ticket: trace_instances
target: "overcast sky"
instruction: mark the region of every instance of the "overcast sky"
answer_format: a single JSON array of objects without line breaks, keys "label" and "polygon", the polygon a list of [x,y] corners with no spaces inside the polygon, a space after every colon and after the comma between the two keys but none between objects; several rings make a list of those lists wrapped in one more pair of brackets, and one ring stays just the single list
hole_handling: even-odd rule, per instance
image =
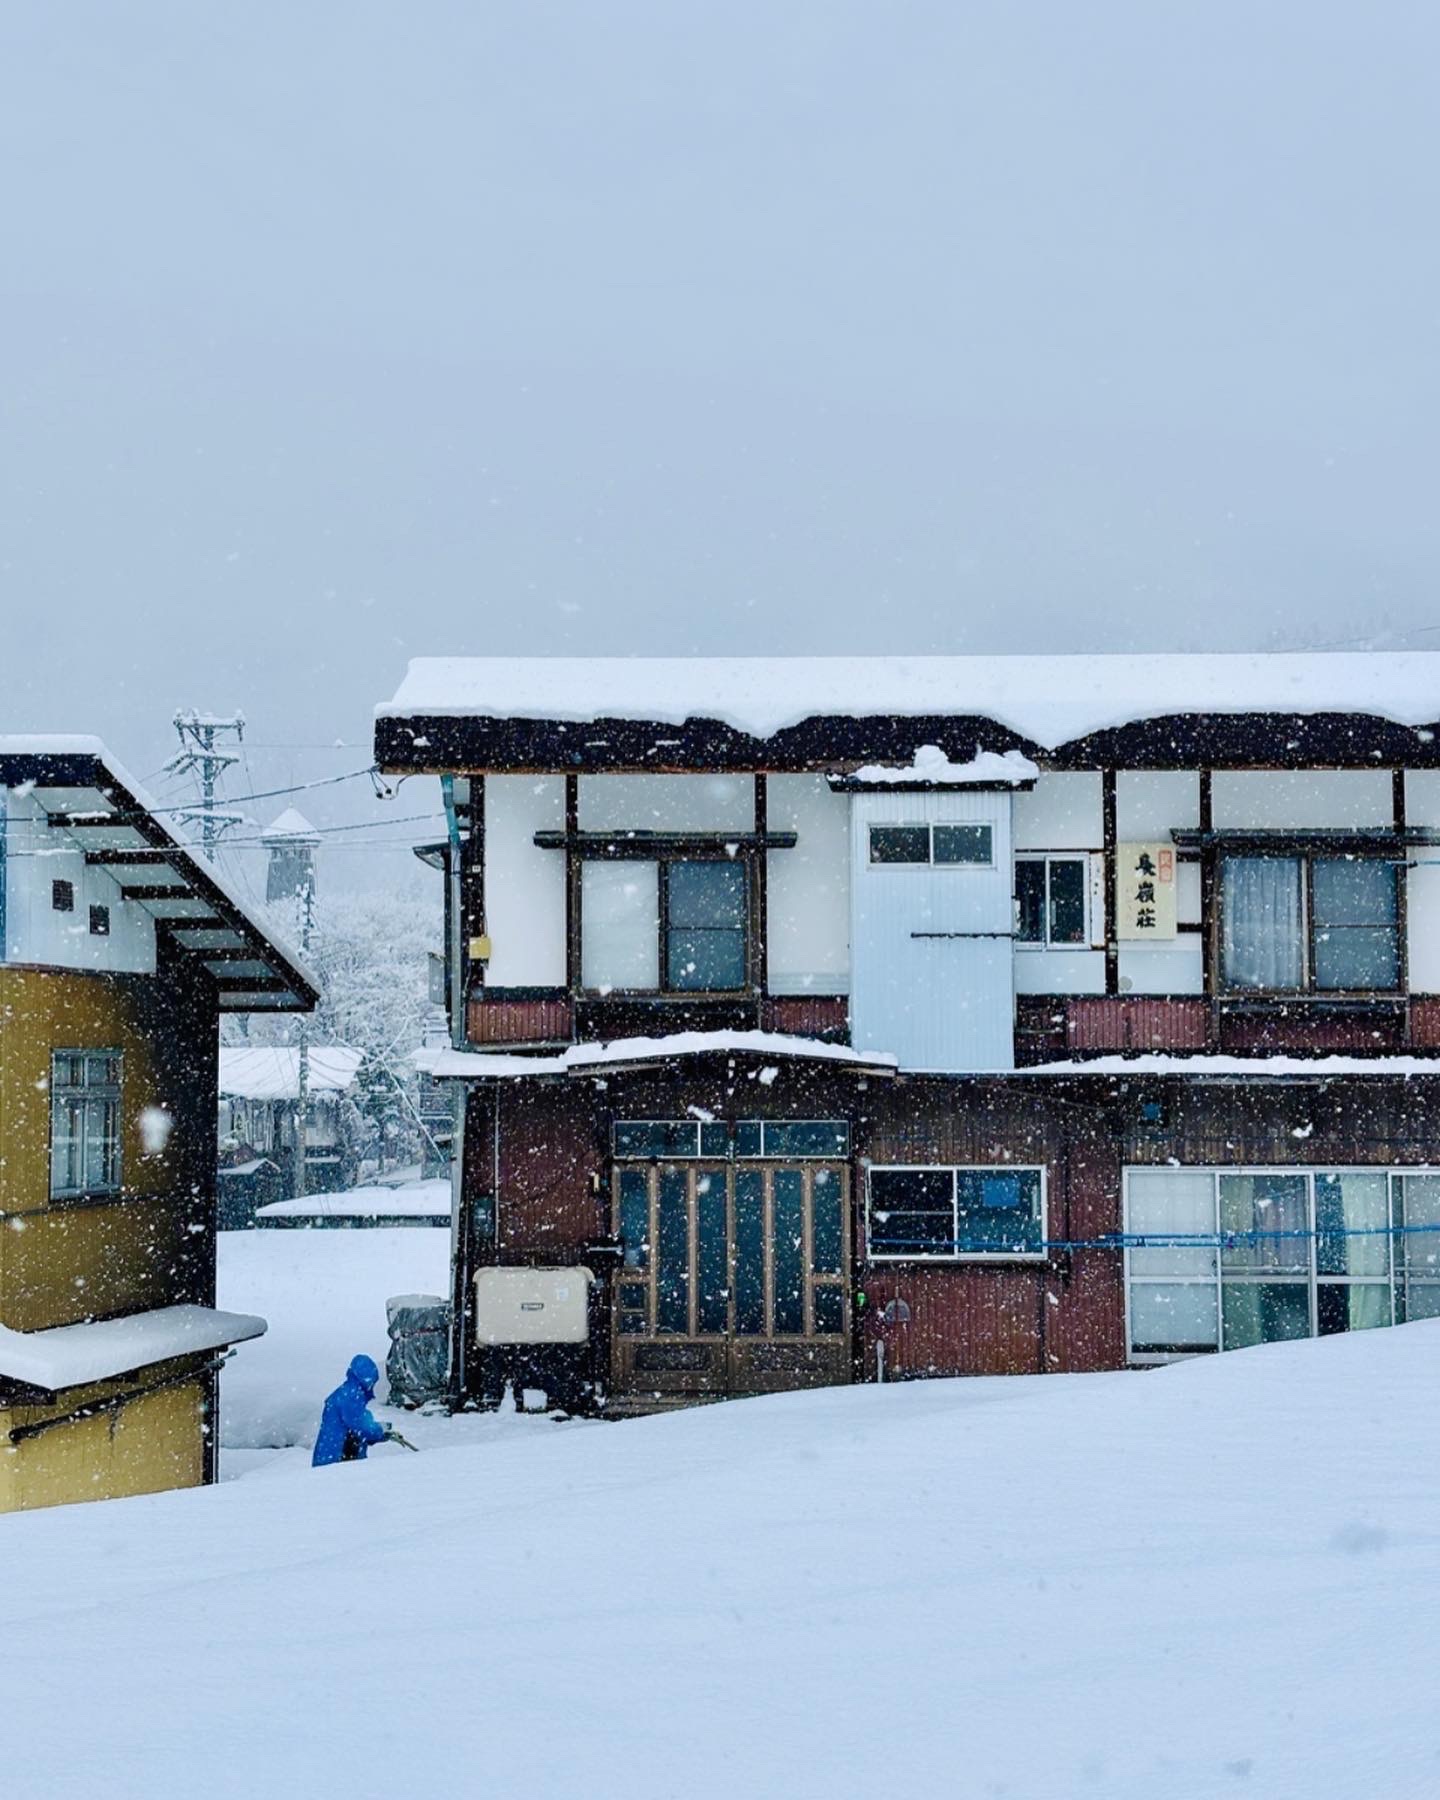
[{"label": "overcast sky", "polygon": [[0,495],[0,729],[98,730],[144,773],[162,758],[176,705],[247,710],[261,785],[351,766],[342,752],[258,748],[366,741],[370,711],[417,653],[1191,648],[1440,643],[1436,507],[1440,275],[1440,9],[1430,0],[1132,0],[590,0],[441,3],[4,0],[0,7]]}]

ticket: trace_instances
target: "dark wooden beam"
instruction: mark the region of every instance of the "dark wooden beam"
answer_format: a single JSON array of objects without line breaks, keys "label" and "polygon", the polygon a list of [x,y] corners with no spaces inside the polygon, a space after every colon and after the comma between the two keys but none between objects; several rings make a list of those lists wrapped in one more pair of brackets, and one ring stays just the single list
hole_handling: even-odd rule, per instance
[{"label": "dark wooden beam", "polygon": [[169,850],[155,848],[105,849],[84,852],[84,859],[87,865],[94,866],[141,865],[155,865],[184,860],[186,854],[180,847]]},{"label": "dark wooden beam", "polygon": [[175,899],[191,899],[197,897],[194,890],[188,886],[158,884],[130,886],[122,884],[120,892],[123,899],[138,901],[155,901]]}]

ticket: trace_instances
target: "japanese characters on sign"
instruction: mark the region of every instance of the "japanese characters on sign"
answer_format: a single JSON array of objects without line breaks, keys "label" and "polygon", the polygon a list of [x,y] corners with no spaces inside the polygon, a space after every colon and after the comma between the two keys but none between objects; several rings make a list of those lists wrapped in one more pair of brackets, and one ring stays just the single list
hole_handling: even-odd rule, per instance
[{"label": "japanese characters on sign", "polygon": [[1170,844],[1129,844],[1117,846],[1118,938],[1131,941],[1173,939],[1176,934],[1176,851]]}]

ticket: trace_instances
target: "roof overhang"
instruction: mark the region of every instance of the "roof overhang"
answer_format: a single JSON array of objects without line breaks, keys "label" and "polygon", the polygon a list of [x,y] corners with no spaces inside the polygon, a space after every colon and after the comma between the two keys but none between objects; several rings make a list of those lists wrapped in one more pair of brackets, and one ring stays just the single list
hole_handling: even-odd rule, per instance
[{"label": "roof overhang", "polygon": [[609,1070],[667,1067],[678,1061],[709,1057],[754,1060],[766,1064],[792,1063],[825,1066],[843,1074],[892,1077],[898,1073],[897,1058],[887,1053],[869,1053],[804,1037],[756,1031],[685,1032],[657,1038],[639,1037],[575,1045],[558,1054],[529,1056],[448,1049],[424,1050],[413,1053],[416,1066],[436,1079],[475,1080],[507,1080],[590,1076]]},{"label": "roof overhang", "polygon": [[175,948],[206,971],[214,986],[219,1010],[231,1012],[276,1011],[309,1012],[320,998],[316,978],[209,863],[170,831],[138,784],[93,740],[55,741],[0,738],[0,787],[21,788],[43,809],[49,829],[79,849],[88,865],[103,868],[119,886],[122,898],[141,907]]}]

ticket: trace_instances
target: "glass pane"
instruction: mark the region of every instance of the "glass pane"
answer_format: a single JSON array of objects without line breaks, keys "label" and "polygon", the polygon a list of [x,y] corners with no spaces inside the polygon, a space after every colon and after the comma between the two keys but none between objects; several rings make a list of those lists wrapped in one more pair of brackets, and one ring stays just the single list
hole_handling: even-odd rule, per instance
[{"label": "glass pane", "polygon": [[933,859],[936,865],[971,865],[988,866],[992,861],[992,827],[987,824],[936,824],[933,829]]},{"label": "glass pane", "polygon": [[585,861],[581,879],[582,980],[584,987],[604,992],[614,989],[656,990],[659,980],[659,866],[653,861]]},{"label": "glass pane", "polygon": [[842,1121],[780,1121],[766,1123],[764,1127],[764,1153],[772,1157],[828,1157],[845,1156],[848,1152],[848,1126]]},{"label": "glass pane", "polygon": [[649,1263],[649,1178],[644,1170],[628,1169],[620,1173],[620,1234],[623,1246],[623,1265],[630,1269],[646,1269]]},{"label": "glass pane", "polygon": [[1213,1283],[1140,1283],[1132,1284],[1130,1298],[1132,1347],[1137,1351],[1154,1353],[1191,1351],[1218,1348],[1217,1291]]},{"label": "glass pane", "polygon": [[1316,1174],[1315,1185],[1317,1272],[1321,1275],[1387,1275],[1389,1270],[1388,1176],[1383,1172],[1372,1173]]},{"label": "glass pane", "polygon": [[762,1152],[762,1130],[760,1121],[739,1121],[735,1129],[735,1155],[742,1157],[759,1157]]},{"label": "glass pane", "polygon": [[1414,1321],[1440,1317],[1440,1282],[1415,1282],[1410,1285],[1406,1294],[1405,1307],[1407,1320]]},{"label": "glass pane", "polygon": [[671,1158],[696,1156],[697,1151],[697,1122],[683,1121],[617,1121],[613,1128],[614,1154],[619,1157]]},{"label": "glass pane", "polygon": [[735,1329],[740,1335],[763,1335],[765,1331],[763,1175],[759,1169],[739,1169],[735,1175]]},{"label": "glass pane", "polygon": [[1378,1282],[1346,1284],[1321,1282],[1317,1287],[1317,1329],[1319,1335],[1329,1335],[1347,1331],[1387,1326],[1392,1323],[1390,1285]]},{"label": "glass pane", "polygon": [[929,827],[924,825],[909,826],[871,826],[869,836],[870,860],[872,864],[928,864],[930,857]]},{"label": "glass pane", "polygon": [[1308,1273],[1310,1262],[1306,1176],[1291,1174],[1260,1174],[1252,1175],[1224,1175],[1219,1180],[1221,1233],[1235,1235],[1237,1241],[1222,1244],[1222,1266],[1227,1270],[1259,1270]]},{"label": "glass pane", "polygon": [[722,1171],[705,1171],[697,1173],[696,1188],[698,1252],[697,1326],[700,1333],[724,1334],[728,1328],[727,1231],[726,1176]]},{"label": "glass pane", "polygon": [[52,1193],[78,1192],[82,1188],[80,1102],[58,1097],[52,1103]]},{"label": "glass pane", "polygon": [[687,1178],[682,1170],[662,1170],[659,1175],[657,1311],[657,1330],[688,1335],[689,1253],[688,1237]]},{"label": "glass pane", "polygon": [[952,1170],[890,1169],[869,1172],[869,1246],[872,1254],[952,1256],[955,1252],[954,1205],[954,1179]]},{"label": "glass pane", "polygon": [[1315,928],[1355,926],[1393,926],[1398,920],[1397,865],[1375,861],[1347,858],[1343,859],[1316,859],[1312,865],[1312,905]]},{"label": "glass pane", "polygon": [[648,1328],[648,1287],[640,1284],[625,1283],[621,1285],[619,1293],[620,1317],[620,1330],[623,1335],[637,1335],[645,1333]]},{"label": "glass pane", "polygon": [[642,1311],[622,1311],[620,1318],[620,1334],[627,1336],[645,1335],[649,1326],[646,1313]]},{"label": "glass pane", "polygon": [[779,1334],[800,1334],[805,1330],[803,1218],[803,1176],[800,1170],[776,1169],[773,1176],[773,1244],[772,1248],[774,1333]]},{"label": "glass pane", "polygon": [[1308,1283],[1225,1282],[1223,1290],[1224,1349],[1229,1350],[1267,1342],[1307,1338],[1310,1334]]},{"label": "glass pane", "polygon": [[1400,975],[1398,932],[1394,927],[1383,929],[1338,927],[1322,931],[1317,929],[1315,936],[1315,986],[1323,991],[1392,991],[1398,987]]},{"label": "glass pane", "polygon": [[1040,1194],[1041,1182],[1038,1170],[960,1170],[956,1176],[957,1212],[957,1239],[961,1254],[1038,1254],[1042,1247]]},{"label": "glass pane", "polygon": [[84,1173],[83,1184],[87,1192],[103,1192],[114,1185],[114,1141],[115,1109],[113,1101],[90,1100],[85,1105],[84,1132]]},{"label": "glass pane", "polygon": [[[1216,1230],[1214,1177],[1210,1174],[1163,1169],[1133,1170],[1128,1171],[1126,1231],[1134,1235],[1160,1237],[1213,1237]],[[1181,1275],[1203,1277],[1215,1275],[1216,1248],[1212,1245],[1191,1247],[1182,1245],[1133,1248],[1130,1252],[1131,1275]]]},{"label": "glass pane", "polygon": [[844,1328],[844,1297],[842,1287],[830,1284],[818,1284],[813,1288],[814,1326],[816,1334],[840,1334]]},{"label": "glass pane", "polygon": [[1301,868],[1300,859],[1228,856],[1221,863],[1222,937],[1222,969],[1225,982],[1232,987],[1289,990],[1301,987],[1304,973]]},{"label": "glass pane", "polygon": [[1043,860],[1017,861],[1015,872],[1016,936],[1020,943],[1043,944],[1045,935],[1046,889],[1045,864]]},{"label": "glass pane", "polygon": [[1087,875],[1085,864],[1079,859],[1051,860],[1049,865],[1050,941],[1053,945],[1082,945],[1086,943],[1085,910]]},{"label": "glass pane", "polygon": [[[1397,1270],[1403,1270],[1406,1277],[1405,1318],[1412,1319],[1436,1316],[1440,1309],[1440,1176],[1405,1176],[1394,1183],[1395,1254]],[[1421,1283],[1438,1283],[1428,1294]]]},{"label": "glass pane", "polygon": [[730,1150],[730,1127],[725,1121],[701,1122],[699,1130],[700,1154],[706,1157],[728,1157]]},{"label": "glass pane", "polygon": [[743,864],[727,861],[670,862],[667,869],[669,919],[671,926],[734,930],[742,930],[746,921],[747,872]]},{"label": "glass pane", "polygon": [[812,1271],[817,1274],[839,1274],[842,1266],[842,1225],[841,1184],[837,1175],[831,1170],[817,1170],[814,1175],[812,1185]]},{"label": "glass pane", "polygon": [[688,928],[683,930],[671,929],[668,938],[666,979],[669,990],[679,992],[723,992],[743,988],[746,978],[745,932]]}]

